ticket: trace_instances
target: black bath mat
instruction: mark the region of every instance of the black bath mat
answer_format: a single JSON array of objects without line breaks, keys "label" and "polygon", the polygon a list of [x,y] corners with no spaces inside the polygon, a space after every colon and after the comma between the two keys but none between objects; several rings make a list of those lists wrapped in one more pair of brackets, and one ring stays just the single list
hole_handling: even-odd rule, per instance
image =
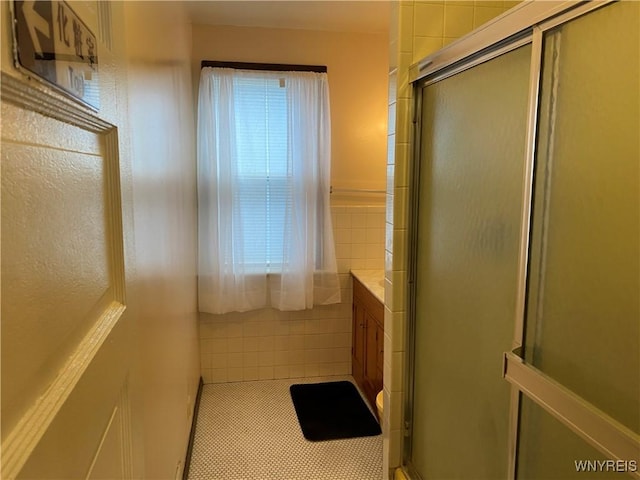
[{"label": "black bath mat", "polygon": [[304,437],[311,441],[319,441],[379,435],[381,431],[380,426],[364,402],[356,388],[353,384],[347,381],[307,384],[295,384],[290,387],[290,391],[293,402]]}]

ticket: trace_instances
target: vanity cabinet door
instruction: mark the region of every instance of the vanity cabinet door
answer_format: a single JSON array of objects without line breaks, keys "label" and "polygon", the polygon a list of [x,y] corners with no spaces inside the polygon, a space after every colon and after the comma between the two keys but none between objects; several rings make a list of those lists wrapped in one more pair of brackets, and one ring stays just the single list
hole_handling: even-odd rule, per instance
[{"label": "vanity cabinet door", "polygon": [[369,399],[373,398],[373,403],[375,403],[375,396],[377,393],[377,382],[378,346],[378,323],[374,317],[368,312],[365,312],[366,328],[366,337],[365,370],[364,372],[366,392]]},{"label": "vanity cabinet door", "polygon": [[377,365],[376,363],[375,389],[376,395],[383,387],[383,371],[384,349],[384,329],[381,323],[377,323],[377,334],[376,341],[377,339],[376,350],[376,357]]},{"label": "vanity cabinet door", "polygon": [[366,329],[365,320],[365,310],[362,304],[356,301],[354,296],[352,323],[352,374],[357,384],[362,386],[364,382],[365,354],[365,333]]},{"label": "vanity cabinet door", "polygon": [[353,334],[352,357],[352,374],[356,382],[363,392],[368,402],[374,408],[376,395],[383,387],[383,371],[384,315],[384,306],[370,291],[354,278],[353,285]]}]

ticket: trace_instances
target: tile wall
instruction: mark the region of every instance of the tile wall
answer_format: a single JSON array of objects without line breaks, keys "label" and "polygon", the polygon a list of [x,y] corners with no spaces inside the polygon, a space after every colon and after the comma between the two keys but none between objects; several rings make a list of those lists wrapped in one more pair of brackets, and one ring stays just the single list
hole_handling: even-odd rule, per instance
[{"label": "tile wall", "polygon": [[351,374],[351,313],[352,287],[349,269],[382,269],[384,265],[385,206],[332,206],[332,215],[338,268],[342,290],[342,303],[328,306],[320,306],[310,310],[291,312],[281,312],[271,308],[241,313],[231,313],[222,315],[200,314],[201,371],[204,383],[214,383]]},{"label": "tile wall", "polygon": [[440,1],[404,0],[392,3],[389,54],[389,99],[386,226],[385,241],[385,313],[384,374],[383,469],[384,479],[393,478],[393,470],[401,464],[402,432],[406,331],[406,292],[408,240],[407,231],[411,125],[412,91],[408,76],[411,65],[513,7],[520,2],[479,0],[473,1],[452,0]]}]

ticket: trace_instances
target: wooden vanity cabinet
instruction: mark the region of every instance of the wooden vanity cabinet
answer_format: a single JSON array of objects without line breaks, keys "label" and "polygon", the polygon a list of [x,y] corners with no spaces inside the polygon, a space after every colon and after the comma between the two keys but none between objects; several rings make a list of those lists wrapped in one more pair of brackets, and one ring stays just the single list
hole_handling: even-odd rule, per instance
[{"label": "wooden vanity cabinet", "polygon": [[375,399],[377,394],[383,387],[383,355],[384,333],[384,306],[357,278],[353,277],[353,299],[352,330],[353,334],[352,355],[352,374],[356,382],[364,393],[375,412]]}]

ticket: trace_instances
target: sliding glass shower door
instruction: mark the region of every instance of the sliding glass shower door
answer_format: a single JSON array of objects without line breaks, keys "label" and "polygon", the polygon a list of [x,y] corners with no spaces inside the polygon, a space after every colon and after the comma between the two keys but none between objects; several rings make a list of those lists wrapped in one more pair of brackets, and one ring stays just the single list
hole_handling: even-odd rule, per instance
[{"label": "sliding glass shower door", "polygon": [[419,193],[417,228],[415,319],[415,355],[412,434],[413,466],[422,478],[443,479],[454,478],[499,479],[506,478],[510,387],[500,376],[502,352],[511,348],[517,284],[529,73],[531,47],[524,46],[467,70],[423,87],[421,94],[421,152],[416,186]]},{"label": "sliding glass shower door", "polygon": [[[500,40],[496,49],[470,50],[468,57],[432,70],[416,87],[417,134],[413,184],[410,289],[410,371],[404,463],[412,477],[423,479],[577,479],[640,476],[640,190],[640,2],[576,3],[534,18],[528,29]],[[542,2],[527,2],[534,14]]]},{"label": "sliding glass shower door", "polygon": [[[580,17],[546,32],[544,39],[535,186],[524,358],[526,362],[557,382],[599,411],[598,416],[640,435],[640,189],[640,3],[620,2]],[[603,463],[608,457],[594,448],[533,402],[524,399],[520,420],[518,478],[535,479],[607,478],[633,472],[632,458],[621,458],[619,464]]]}]

